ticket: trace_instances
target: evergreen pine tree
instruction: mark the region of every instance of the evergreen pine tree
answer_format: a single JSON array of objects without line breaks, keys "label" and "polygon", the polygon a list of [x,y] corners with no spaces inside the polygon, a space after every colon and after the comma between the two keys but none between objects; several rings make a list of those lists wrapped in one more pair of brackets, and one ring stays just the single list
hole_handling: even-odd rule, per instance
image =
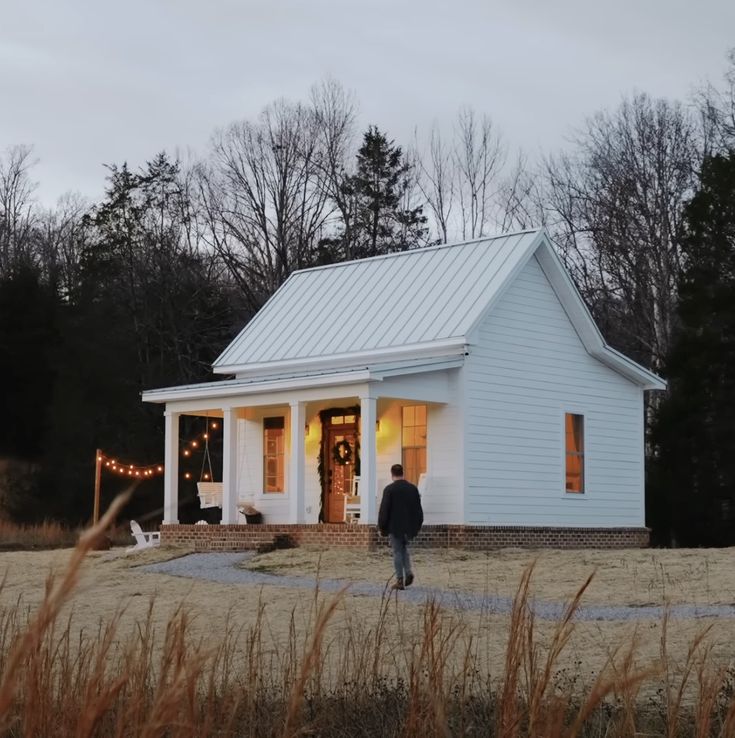
[{"label": "evergreen pine tree", "polygon": [[354,199],[354,224],[349,243],[343,243],[343,258],[363,258],[417,247],[421,245],[426,234],[426,218],[423,214],[421,206],[413,207],[405,205],[410,185],[410,165],[406,162],[402,149],[376,127],[371,125],[364,135],[362,144],[357,155],[357,169],[355,174],[347,179],[345,184],[346,194]]},{"label": "evergreen pine tree", "polygon": [[652,509],[656,518],[650,522],[671,532],[675,541],[683,545],[732,545],[735,541],[735,154],[710,158],[704,163],[700,189],[688,205],[685,215],[685,233],[682,244],[685,260],[680,282],[679,332],[667,362],[670,396],[660,409],[654,431],[659,454],[654,467]]}]

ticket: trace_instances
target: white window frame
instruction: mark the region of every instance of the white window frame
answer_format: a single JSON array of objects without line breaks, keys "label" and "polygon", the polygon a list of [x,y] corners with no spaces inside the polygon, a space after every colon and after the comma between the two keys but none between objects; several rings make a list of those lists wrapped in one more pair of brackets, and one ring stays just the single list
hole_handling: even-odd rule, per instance
[{"label": "white window frame", "polygon": [[[261,470],[260,497],[268,499],[285,499],[288,491],[288,471],[289,458],[288,437],[290,425],[286,416],[276,411],[274,412],[264,413],[260,419],[260,444]],[[284,434],[283,443],[283,489],[280,491],[267,491],[265,488],[266,484],[265,465],[265,423],[266,419],[277,418],[283,418],[284,424],[283,430]]]},{"label": "white window frame", "polygon": [[[589,452],[588,440],[589,434],[589,415],[585,408],[577,406],[563,406],[560,415],[560,454],[561,458],[560,471],[560,482],[561,496],[565,499],[572,499],[581,500],[588,499],[590,495]],[[566,490],[566,464],[567,460],[566,447],[566,414],[577,415],[583,417],[583,432],[582,436],[583,448],[583,492],[571,492]]]}]

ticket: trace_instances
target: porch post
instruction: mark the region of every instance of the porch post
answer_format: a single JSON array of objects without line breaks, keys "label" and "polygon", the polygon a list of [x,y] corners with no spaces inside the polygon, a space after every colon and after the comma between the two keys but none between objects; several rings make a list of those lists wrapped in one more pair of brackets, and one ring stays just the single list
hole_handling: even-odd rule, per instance
[{"label": "porch post", "polygon": [[377,401],[375,397],[361,396],[360,401],[361,405],[360,470],[360,477],[359,492],[361,500],[360,524],[376,524],[377,518],[376,431],[377,413]]},{"label": "porch post", "polygon": [[178,516],[179,448],[179,420],[180,414],[167,410],[165,410],[165,440],[164,463],[164,507],[163,524],[175,524],[179,523]]},{"label": "porch post", "polygon": [[305,402],[293,401],[290,404],[290,446],[289,469],[289,483],[288,488],[290,509],[289,514],[290,522],[298,524],[305,523],[306,519],[305,506],[305,438],[306,406]]},{"label": "porch post", "polygon": [[223,463],[222,486],[222,513],[221,524],[236,524],[238,520],[237,500],[238,502],[237,485],[237,426],[238,416],[237,409],[227,407],[223,412]]}]

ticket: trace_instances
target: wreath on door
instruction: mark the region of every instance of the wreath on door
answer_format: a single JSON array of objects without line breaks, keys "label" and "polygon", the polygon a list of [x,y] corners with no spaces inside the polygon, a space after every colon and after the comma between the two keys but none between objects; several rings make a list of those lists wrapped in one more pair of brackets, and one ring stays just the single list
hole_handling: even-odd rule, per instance
[{"label": "wreath on door", "polygon": [[332,450],[332,456],[335,463],[343,466],[351,462],[353,455],[353,449],[348,440],[341,440],[335,444]]}]

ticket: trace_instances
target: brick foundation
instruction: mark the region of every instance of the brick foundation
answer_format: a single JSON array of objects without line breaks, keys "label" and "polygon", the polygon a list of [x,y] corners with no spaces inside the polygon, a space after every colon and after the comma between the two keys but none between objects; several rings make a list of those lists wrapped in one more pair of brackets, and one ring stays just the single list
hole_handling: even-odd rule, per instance
[{"label": "brick foundation", "polygon": [[[458,548],[470,550],[489,550],[508,547],[548,548],[643,548],[649,545],[649,528],[566,528],[430,525],[424,527],[412,545],[427,548]],[[375,526],[335,524],[309,524],[304,525],[164,525],[160,528],[162,545],[186,546],[201,551],[233,551],[255,549],[262,545],[272,544],[278,537],[286,537],[291,546],[307,545],[371,549],[388,541],[381,538]]]}]

